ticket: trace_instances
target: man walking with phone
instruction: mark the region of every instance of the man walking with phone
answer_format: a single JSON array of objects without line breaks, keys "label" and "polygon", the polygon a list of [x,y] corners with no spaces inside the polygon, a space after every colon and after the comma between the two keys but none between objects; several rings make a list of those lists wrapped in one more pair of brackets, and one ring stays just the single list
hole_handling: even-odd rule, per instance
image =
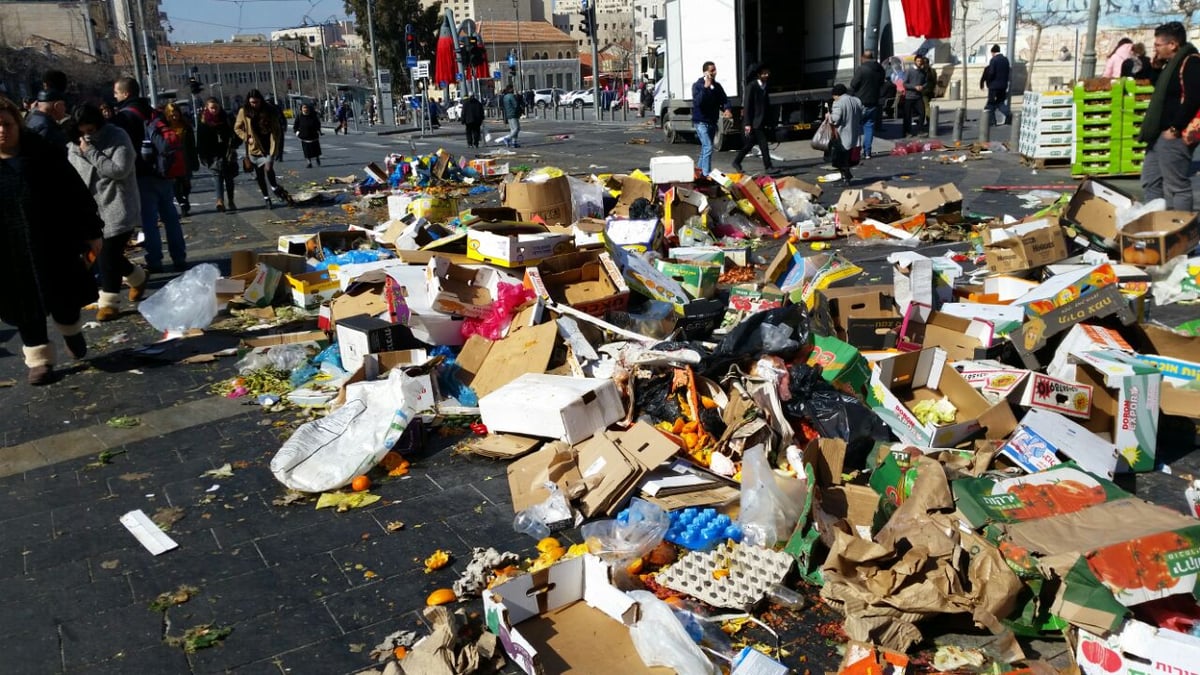
[{"label": "man walking with phone", "polygon": [[712,171],[711,159],[713,151],[713,140],[722,116],[728,118],[732,117],[729,102],[723,87],[715,79],[717,70],[714,62],[708,61],[703,64],[703,76],[694,83],[692,89],[692,120],[701,145],[698,165],[702,175],[707,175]]}]

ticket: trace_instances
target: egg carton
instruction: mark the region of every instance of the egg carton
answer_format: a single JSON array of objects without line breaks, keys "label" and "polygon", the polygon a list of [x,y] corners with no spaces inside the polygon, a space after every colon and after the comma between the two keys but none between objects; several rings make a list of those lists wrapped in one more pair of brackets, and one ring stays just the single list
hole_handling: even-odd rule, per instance
[{"label": "egg carton", "polygon": [[[795,562],[789,553],[738,544],[725,543],[708,552],[689,552],[668,568],[657,575],[656,581],[666,587],[702,601],[712,606],[750,611],[769,591],[774,585],[782,582]],[[719,570],[728,571],[722,575]]]},{"label": "egg carton", "polygon": [[668,541],[692,550],[709,550],[722,541],[731,540],[741,543],[742,537],[742,529],[726,515],[718,513],[715,508],[701,508],[691,507],[670,512],[670,526],[664,538]]}]

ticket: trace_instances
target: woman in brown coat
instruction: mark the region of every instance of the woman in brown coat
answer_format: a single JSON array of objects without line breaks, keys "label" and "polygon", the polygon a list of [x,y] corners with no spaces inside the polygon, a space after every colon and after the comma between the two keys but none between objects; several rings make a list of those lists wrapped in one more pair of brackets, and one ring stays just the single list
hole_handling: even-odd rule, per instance
[{"label": "woman in brown coat", "polygon": [[283,130],[278,121],[278,115],[274,107],[267,103],[258,89],[251,89],[247,95],[246,103],[238,112],[234,127],[235,134],[246,144],[246,158],[252,163],[257,182],[268,210],[273,207],[268,187],[274,192],[275,196],[291,205],[295,205],[288,192],[278,185],[273,166],[277,151],[283,141]]}]

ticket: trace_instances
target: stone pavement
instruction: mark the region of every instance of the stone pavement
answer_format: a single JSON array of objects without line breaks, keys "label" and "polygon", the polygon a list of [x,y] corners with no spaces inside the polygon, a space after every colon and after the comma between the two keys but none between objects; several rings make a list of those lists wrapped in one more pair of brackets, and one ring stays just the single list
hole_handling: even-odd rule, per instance
[{"label": "stone pavement", "polygon": [[[272,503],[285,492],[268,471],[269,460],[304,414],[272,414],[209,394],[210,385],[234,375],[234,358],[187,366],[175,362],[189,346],[143,349],[158,336],[132,311],[117,321],[87,331],[92,350],[85,361],[67,364],[66,378],[50,388],[25,386],[19,340],[10,328],[0,331],[0,406],[9,412],[0,428],[0,647],[4,673],[139,673],[144,672],[351,673],[372,665],[367,652],[384,636],[403,627],[421,630],[419,612],[429,591],[451,585],[474,546],[492,546],[532,555],[532,540],[514,532],[504,464],[453,453],[455,434],[433,435],[429,446],[415,456],[410,476],[375,486],[383,501],[369,508],[339,514],[313,508],[312,502],[281,506]],[[1061,171],[1032,174],[1008,154],[961,165],[944,165],[917,157],[881,157],[860,168],[857,182],[906,176],[923,183],[958,182],[965,193],[968,211],[1020,213],[1012,194],[977,192],[982,184],[1073,184]],[[308,210],[313,216],[297,224],[298,211],[249,209],[233,217],[210,213],[202,191],[187,229],[193,262],[222,262],[234,248],[272,248],[276,236],[347,220],[338,206]],[[625,145],[625,130],[579,134],[576,143],[538,142],[558,129],[538,120],[526,126],[532,148],[518,158],[531,164],[642,163],[641,154],[695,152],[695,146]],[[368,141],[325,136],[329,160],[321,171],[299,169],[294,157],[280,167],[286,186],[322,176],[350,174],[380,154]],[[169,529],[179,548],[154,558],[117,521],[134,508],[150,514],[172,508],[182,517]],[[1137,477],[1137,491],[1181,502],[1183,472],[1198,473],[1189,424],[1174,423],[1176,475],[1150,474]],[[189,654],[163,641],[201,623],[234,629],[221,645]],[[796,650],[813,673],[837,666],[835,650],[816,635],[814,618],[797,629],[813,637],[812,647]],[[800,143],[780,145],[787,171],[813,180],[820,161]],[[192,600],[162,612],[148,608],[154,597],[184,585],[200,589]],[[438,547],[456,555],[451,567],[426,576],[421,560]],[[855,259],[881,261],[891,247],[848,247]],[[234,344],[239,335],[215,330],[194,348]],[[455,153],[465,149],[456,130],[435,140]],[[230,462],[234,467],[232,478],[209,478],[203,473]],[[117,417],[138,417],[141,425],[115,429],[106,423]],[[256,205],[250,183],[240,184],[239,204]],[[732,154],[721,153],[717,166],[727,166]]]}]

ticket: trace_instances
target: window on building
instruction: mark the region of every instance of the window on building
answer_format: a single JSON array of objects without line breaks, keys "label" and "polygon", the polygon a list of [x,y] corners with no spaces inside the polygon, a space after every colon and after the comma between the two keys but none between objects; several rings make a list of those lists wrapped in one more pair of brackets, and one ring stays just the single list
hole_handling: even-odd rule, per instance
[{"label": "window on building", "polygon": [[562,58],[563,60],[563,52],[560,50],[558,53],[557,58],[561,60]]},{"label": "window on building", "polygon": [[565,79],[565,83],[562,88],[568,90],[572,90],[575,88],[574,75],[572,74],[566,74]]}]

